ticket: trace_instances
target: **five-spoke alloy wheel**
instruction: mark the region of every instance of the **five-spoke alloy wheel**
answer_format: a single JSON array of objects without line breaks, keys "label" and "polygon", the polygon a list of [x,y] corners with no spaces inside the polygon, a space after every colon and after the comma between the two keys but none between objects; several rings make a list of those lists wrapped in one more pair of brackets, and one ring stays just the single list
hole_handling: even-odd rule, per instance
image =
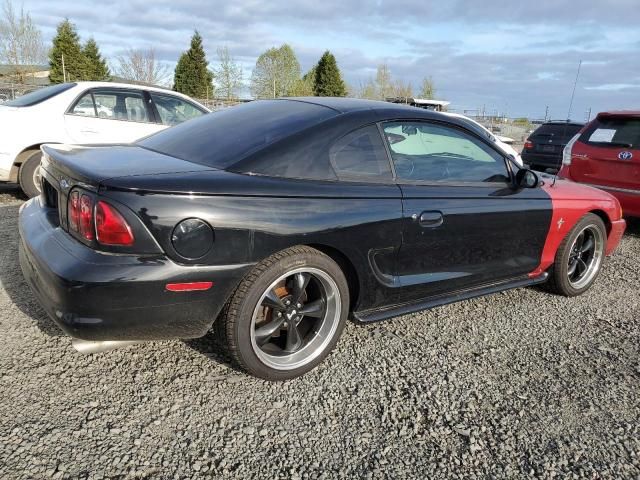
[{"label": "five-spoke alloy wheel", "polygon": [[601,218],[594,214],[590,213],[583,216],[576,224],[561,243],[557,251],[554,265],[548,286],[553,292],[568,296],[574,296],[582,294],[593,284],[599,272],[605,255],[606,243],[606,228]]},{"label": "five-spoke alloy wheel", "polygon": [[273,255],[257,265],[238,287],[227,307],[220,326],[230,352],[239,365],[254,375],[271,380],[284,380],[296,377],[312,369],[328,355],[337,342],[345,324],[349,305],[349,292],[346,279],[340,267],[328,256],[312,247],[293,247]]}]

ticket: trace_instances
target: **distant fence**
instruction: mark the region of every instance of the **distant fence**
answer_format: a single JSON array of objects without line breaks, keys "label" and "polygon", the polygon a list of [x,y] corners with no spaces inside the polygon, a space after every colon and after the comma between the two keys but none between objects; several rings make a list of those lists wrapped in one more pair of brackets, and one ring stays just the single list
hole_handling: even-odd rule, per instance
[{"label": "distant fence", "polygon": [[5,82],[0,81],[0,103],[5,101],[12,100],[25,94],[43,87],[42,85],[25,84]]}]

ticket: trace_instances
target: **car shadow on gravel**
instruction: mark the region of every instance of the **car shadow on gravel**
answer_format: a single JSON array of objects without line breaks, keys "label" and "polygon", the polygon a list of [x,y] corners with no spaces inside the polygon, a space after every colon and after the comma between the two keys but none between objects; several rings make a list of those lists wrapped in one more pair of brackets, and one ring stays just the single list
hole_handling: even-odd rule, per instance
[{"label": "car shadow on gravel", "polygon": [[626,219],[627,223],[627,227],[626,230],[625,235],[627,235],[635,237],[640,237],[640,218],[631,218],[627,217]]},{"label": "car shadow on gravel", "polygon": [[[238,367],[226,353],[226,349],[224,345],[222,345],[215,330],[215,322],[213,327],[205,336],[194,339],[184,340],[185,345],[195,351],[212,361],[244,375],[246,373]],[[221,320],[217,319],[216,322]]]},{"label": "car shadow on gravel", "polygon": [[[24,278],[19,264],[18,253],[19,236],[18,231],[18,212],[20,205],[0,205],[0,244],[2,248],[0,252],[0,287],[4,289],[10,300],[17,308],[36,324],[39,329],[48,336],[64,336],[64,334],[50,318],[38,303]],[[7,309],[0,305],[0,310]]]}]

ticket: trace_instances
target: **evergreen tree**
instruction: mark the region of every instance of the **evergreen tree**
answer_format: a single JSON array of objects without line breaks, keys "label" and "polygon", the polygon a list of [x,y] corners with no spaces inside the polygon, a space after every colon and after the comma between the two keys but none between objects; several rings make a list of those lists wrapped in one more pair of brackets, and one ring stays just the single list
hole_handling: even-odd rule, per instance
[{"label": "evergreen tree", "polygon": [[[73,24],[67,18],[57,26],[57,33],[53,40],[53,46],[49,54],[50,73],[49,78],[51,83],[59,83],[86,79],[87,62],[81,48],[79,37]],[[64,60],[64,74],[63,71],[63,58]]]},{"label": "evergreen tree", "polygon": [[192,37],[190,48],[180,56],[179,60],[175,69],[173,90],[197,98],[204,98],[213,96],[213,74],[208,68],[208,64],[202,42],[202,38],[196,30]]},{"label": "evergreen tree", "polygon": [[101,55],[97,44],[93,38],[90,38],[86,43],[83,49],[83,53],[85,57],[86,65],[86,75],[85,80],[102,81],[108,81],[110,78],[110,72],[106,62]]},{"label": "evergreen tree", "polygon": [[329,51],[325,51],[318,63],[315,69],[314,95],[319,96],[341,97],[346,96],[347,92],[345,83],[342,79],[335,57]]}]

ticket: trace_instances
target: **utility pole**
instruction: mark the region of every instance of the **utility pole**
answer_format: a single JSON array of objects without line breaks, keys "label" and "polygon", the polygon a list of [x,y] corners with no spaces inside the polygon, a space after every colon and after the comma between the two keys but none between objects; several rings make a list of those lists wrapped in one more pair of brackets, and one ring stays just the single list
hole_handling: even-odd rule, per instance
[{"label": "utility pole", "polygon": [[591,121],[590,120],[592,110],[590,106],[587,112],[587,122]]},{"label": "utility pole", "polygon": [[546,122],[548,118],[548,116],[549,106],[547,105],[545,110],[545,114],[544,121]]},{"label": "utility pole", "polygon": [[65,84],[67,80],[66,75],[65,63],[64,58],[64,54],[62,54],[61,57],[62,61],[63,77],[63,81]]},{"label": "utility pole", "polygon": [[580,72],[582,60],[580,60],[579,63],[575,81],[574,84],[568,111],[567,120],[570,120],[573,101],[574,99],[576,87],[577,85]]}]

